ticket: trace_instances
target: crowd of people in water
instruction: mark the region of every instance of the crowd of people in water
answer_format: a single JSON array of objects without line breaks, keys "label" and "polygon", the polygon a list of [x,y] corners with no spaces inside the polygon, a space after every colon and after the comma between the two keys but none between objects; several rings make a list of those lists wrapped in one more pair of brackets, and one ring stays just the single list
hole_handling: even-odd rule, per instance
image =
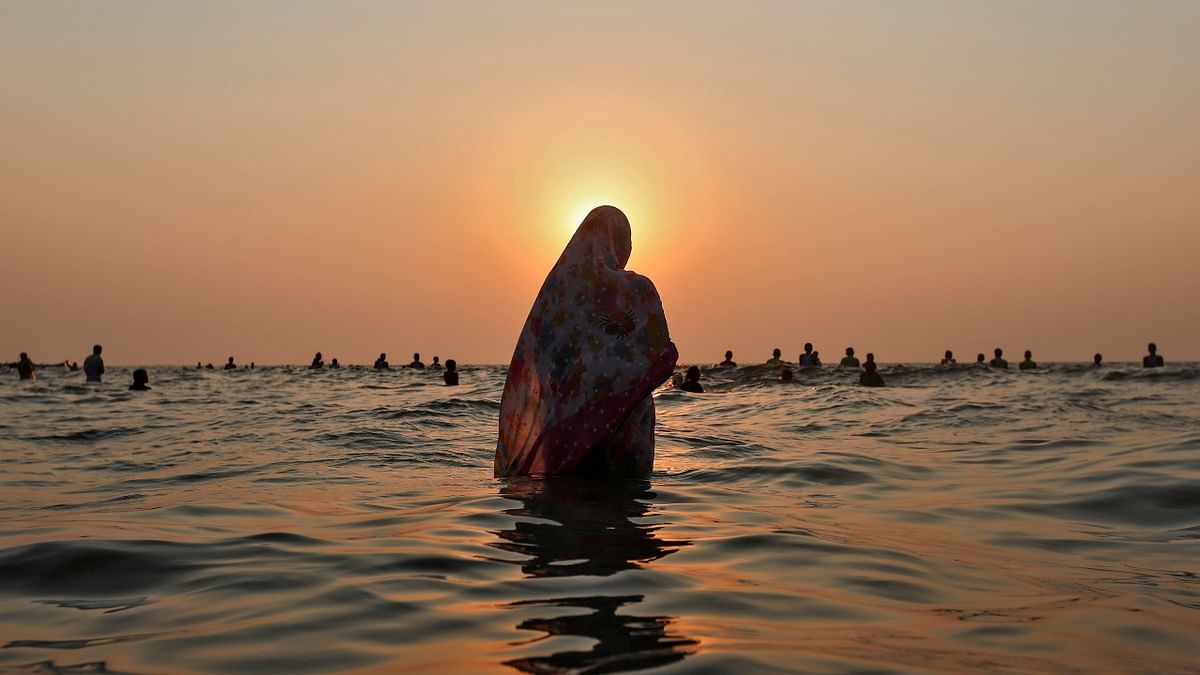
[{"label": "crowd of people in water", "polygon": [[[859,384],[868,387],[884,387],[886,383],[880,373],[873,353],[867,353],[864,361],[860,362],[853,347],[845,347],[845,355],[835,366],[840,369],[856,369],[859,373]],[[806,343],[795,364],[784,361],[780,348],[775,348],[765,364],[780,366],[779,382],[790,382],[794,380],[793,364],[802,369],[815,368],[823,366],[820,356],[811,343]],[[441,370],[445,385],[452,386],[459,385],[459,374],[456,360],[448,359],[442,364],[439,356],[433,356],[431,363],[426,366],[419,353],[414,353],[412,361],[398,368]],[[101,383],[105,372],[102,345],[93,345],[91,354],[85,358],[82,368],[87,383]],[[682,375],[675,373],[672,384],[684,392],[703,393],[700,367],[693,365]],[[1009,363],[1004,357],[1004,350],[998,347],[993,350],[993,358],[988,361],[983,353],[978,353],[973,367],[991,369],[1009,369]],[[18,361],[9,365],[17,370],[20,380],[36,380],[35,365],[26,352],[21,352]],[[133,370],[130,390],[141,391],[150,390],[148,372],[144,367]],[[1142,368],[1162,367],[1165,363],[1154,342],[1147,345],[1148,354],[1142,359]],[[321,352],[316,352],[309,366],[309,370],[336,369],[343,368],[337,358],[332,358],[327,366]],[[1039,367],[1030,350],[1026,350],[1022,361],[1016,365],[1019,370],[1035,370]],[[960,367],[952,350],[946,350],[939,366],[949,368]],[[385,353],[380,353],[372,367],[380,371],[393,370]],[[255,362],[240,367],[233,356],[229,356],[223,370],[255,369]],[[725,351],[724,360],[716,364],[716,368],[738,367],[731,351]],[[1093,357],[1092,367],[1103,367],[1103,355],[1097,352]],[[61,365],[71,371],[81,370],[77,362],[65,361]],[[194,368],[213,370],[215,365],[198,362]]]},{"label": "crowd of people in water", "polygon": [[[444,383],[449,386],[459,385],[459,375],[456,359],[447,359],[443,365],[439,356],[433,356],[432,361],[428,366],[422,361],[419,353],[413,353],[413,361],[401,368],[441,370]],[[102,345],[93,345],[92,354],[85,359],[83,366],[86,382],[91,383],[102,383],[105,370],[102,355]],[[21,352],[18,361],[7,365],[18,370],[19,379],[32,381],[37,379],[35,364],[26,352]],[[128,389],[136,391],[150,391],[148,371],[143,368],[137,368],[132,373],[133,382]],[[342,367],[337,358],[332,358],[328,367],[324,362],[322,352],[316,352],[308,370],[338,369]],[[229,356],[222,370],[256,369],[256,365],[253,361],[243,367],[236,364],[235,356]],[[381,353],[372,367],[376,370],[393,370],[388,362],[386,353]],[[78,363],[67,360],[62,362],[61,366],[72,372],[80,370]],[[212,363],[204,364],[198,362],[194,368],[204,370],[216,370]]]},{"label": "crowd of people in water", "polygon": [[[845,355],[837,364],[837,369],[856,369],[859,373],[859,384],[868,387],[884,387],[886,383],[880,373],[873,353],[867,353],[864,362],[859,361],[852,346],[845,347]],[[780,366],[779,382],[790,382],[794,380],[793,364],[803,369],[823,367],[819,354],[811,343],[806,343],[795,364],[784,361],[781,348],[775,348],[765,364]],[[701,393],[705,390],[700,382],[701,372],[697,366],[691,366],[682,377],[677,373],[673,379],[673,385],[684,391]],[[973,367],[989,369],[1009,369],[1009,362],[1003,358],[1004,350],[998,347],[993,350],[994,356],[989,362],[983,353],[978,353]],[[1147,368],[1163,367],[1164,363],[1163,357],[1158,354],[1156,343],[1148,343],[1147,348],[1148,353],[1142,360],[1142,367]],[[1018,363],[1018,370],[1036,370],[1039,366],[1033,359],[1032,351],[1026,349],[1023,361]],[[960,367],[952,350],[946,350],[938,365],[952,369]],[[729,350],[724,353],[724,360],[716,364],[716,368],[738,367],[738,363],[733,358],[733,352]],[[1093,356],[1092,367],[1103,367],[1103,354],[1097,353]]]}]

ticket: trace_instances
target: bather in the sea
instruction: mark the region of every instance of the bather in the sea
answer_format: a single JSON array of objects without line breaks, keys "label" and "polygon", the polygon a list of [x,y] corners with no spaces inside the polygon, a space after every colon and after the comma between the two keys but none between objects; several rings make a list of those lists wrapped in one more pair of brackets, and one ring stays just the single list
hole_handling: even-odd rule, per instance
[{"label": "bather in the sea", "polygon": [[655,408],[650,393],[671,376],[679,354],[670,339],[660,297],[650,279],[624,269],[632,250],[630,225],[622,211],[608,205],[591,210],[546,278],[520,334],[510,366],[501,403],[495,470],[497,476],[532,475],[646,475],[653,465]]}]

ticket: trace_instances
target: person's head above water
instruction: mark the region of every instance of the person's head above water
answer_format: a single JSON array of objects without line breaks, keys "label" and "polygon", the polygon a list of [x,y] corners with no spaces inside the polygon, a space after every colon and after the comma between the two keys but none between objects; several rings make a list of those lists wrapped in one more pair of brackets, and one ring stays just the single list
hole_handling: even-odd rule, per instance
[{"label": "person's head above water", "polygon": [[455,359],[447,359],[445,363],[445,368],[446,366],[447,371],[452,372],[456,371],[457,363]]},{"label": "person's head above water", "polygon": [[20,361],[28,360],[28,356],[26,352],[21,352],[19,356]]},{"label": "person's head above water", "polygon": [[1032,355],[1032,354],[1031,350],[1026,350],[1024,353],[1024,358],[1028,360],[1029,359],[1031,359]]},{"label": "person's head above water", "polygon": [[1147,345],[1148,352],[1152,355],[1155,355],[1157,351],[1157,345],[1152,342]]},{"label": "person's head above water", "polygon": [[869,357],[864,366],[865,371],[869,373],[875,372],[877,368],[877,365],[873,359]]},{"label": "person's head above water", "polygon": [[994,349],[994,356],[998,359],[1002,357],[1003,353],[1003,349],[998,347]]},{"label": "person's head above water", "polygon": [[97,344],[93,346],[92,351],[94,355],[100,355],[102,352],[102,346],[98,344]]},{"label": "person's head above water", "polygon": [[731,360],[733,356],[733,352],[731,350],[727,350],[724,355],[726,360]]},{"label": "person's head above water", "polygon": [[381,360],[386,360],[387,355],[385,354],[387,353],[380,353],[379,358]]},{"label": "person's head above water", "polygon": [[809,353],[813,352],[813,347],[812,343],[807,343],[807,341],[804,345],[804,352]]},{"label": "person's head above water", "polygon": [[132,375],[133,383],[130,388],[132,390],[144,390],[149,389],[148,384],[149,381],[147,372],[144,368],[140,368],[133,371]]},{"label": "person's head above water", "polygon": [[875,357],[874,353],[868,352],[866,356],[866,362],[869,364],[874,364],[874,361]]},{"label": "person's head above water", "polygon": [[1094,364],[1099,366],[1102,362],[1103,357],[1101,353],[1098,353],[1094,354]]},{"label": "person's head above water", "polygon": [[323,358],[323,354],[320,352],[316,352],[314,356],[314,360],[320,360]]},{"label": "person's head above water", "polygon": [[946,350],[944,356],[945,359],[953,359],[953,352],[950,350]]},{"label": "person's head above water", "polygon": [[439,364],[440,360],[439,356],[436,355],[432,357],[432,363],[435,365]]},{"label": "person's head above water", "polygon": [[772,354],[773,358],[777,359],[781,358],[782,353],[780,348],[774,348],[772,352]]},{"label": "person's head above water", "polygon": [[985,360],[985,356],[983,353],[979,353],[978,355],[977,353],[977,362],[982,364]]},{"label": "person's head above water", "polygon": [[854,356],[855,352],[854,348],[852,347],[846,347],[845,352],[846,356],[850,356],[850,357]]},{"label": "person's head above water", "polygon": [[694,382],[698,382],[700,378],[700,370],[698,366],[693,365],[688,368],[685,375],[685,381]]}]

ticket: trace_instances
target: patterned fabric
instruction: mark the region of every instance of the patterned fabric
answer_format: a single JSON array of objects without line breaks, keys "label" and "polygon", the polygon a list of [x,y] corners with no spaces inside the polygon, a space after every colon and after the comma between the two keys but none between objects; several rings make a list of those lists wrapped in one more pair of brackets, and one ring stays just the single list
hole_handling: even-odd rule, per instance
[{"label": "patterned fabric", "polygon": [[630,224],[624,214],[613,206],[600,206],[587,215],[544,282],[518,339],[502,397],[495,465],[496,476],[571,474],[596,475],[645,475],[652,468],[654,449],[654,408],[651,392],[671,375],[679,354],[670,339],[660,298],[651,280],[624,269],[631,252]]}]

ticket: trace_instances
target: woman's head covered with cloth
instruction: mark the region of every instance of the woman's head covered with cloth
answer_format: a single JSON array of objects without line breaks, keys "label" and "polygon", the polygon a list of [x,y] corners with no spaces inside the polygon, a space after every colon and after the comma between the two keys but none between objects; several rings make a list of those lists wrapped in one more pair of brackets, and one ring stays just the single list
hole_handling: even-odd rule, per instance
[{"label": "woman's head covered with cloth", "polygon": [[678,355],[669,335],[661,300],[651,280],[624,269],[632,250],[630,225],[624,214],[613,206],[600,206],[588,213],[545,280],[518,339],[502,397],[495,467],[496,476],[574,474],[629,475],[648,474],[652,465],[654,415],[651,392],[672,374]]}]

